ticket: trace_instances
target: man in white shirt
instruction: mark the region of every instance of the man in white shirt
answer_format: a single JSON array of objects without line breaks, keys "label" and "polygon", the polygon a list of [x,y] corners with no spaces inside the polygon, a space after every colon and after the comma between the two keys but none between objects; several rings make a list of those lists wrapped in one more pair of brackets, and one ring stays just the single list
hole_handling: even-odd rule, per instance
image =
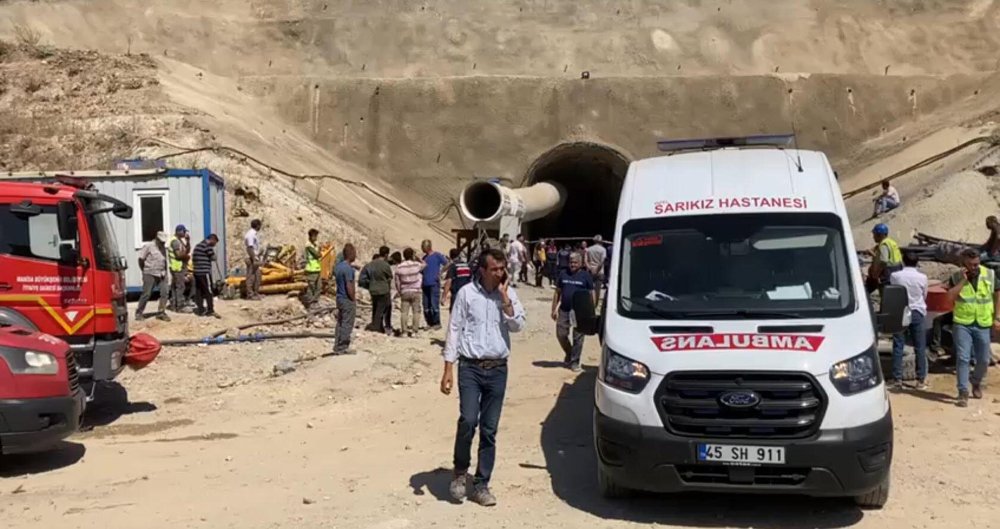
[{"label": "man in white shirt", "polygon": [[471,448],[478,424],[479,430],[479,441],[477,466],[469,499],[483,506],[496,505],[496,499],[488,488],[496,457],[496,437],[507,381],[507,359],[510,353],[510,333],[522,331],[525,323],[525,311],[513,289],[508,288],[511,277],[506,273],[506,259],[502,250],[485,250],[479,261],[479,277],[458,291],[453,306],[444,353],[444,371],[439,390],[449,396],[454,385],[453,366],[457,361],[459,367],[457,384],[459,389],[460,411],[454,449],[454,477],[449,489],[452,496],[458,501],[467,495],[467,473],[471,465]]},{"label": "man in white shirt", "polygon": [[606,280],[604,276],[604,266],[607,255],[607,251],[603,244],[602,236],[599,234],[593,238],[593,244],[586,249],[584,257],[584,261],[587,269],[589,271],[594,282],[594,289],[597,294],[595,298],[595,306],[599,306],[600,293]]},{"label": "man in white shirt", "polygon": [[262,227],[262,221],[254,218],[251,222],[251,228],[245,233],[244,242],[247,255],[246,264],[247,269],[246,280],[246,299],[257,300],[261,299],[259,290],[261,285],[261,259],[259,231]]},{"label": "man in white shirt", "polygon": [[[909,332],[913,343],[916,361],[917,381],[916,390],[927,390],[926,380],[928,369],[928,365],[926,353],[926,335],[925,320],[927,312],[926,298],[928,289],[928,280],[926,275],[917,269],[918,260],[914,254],[908,252],[903,254],[903,262],[904,268],[890,275],[890,284],[904,287],[907,291],[908,305],[907,310],[909,322],[907,328],[893,336],[892,374],[894,379],[893,389],[900,390],[904,389],[903,382],[903,356],[907,329]],[[908,318],[904,317],[904,323]]]},{"label": "man in white shirt", "polygon": [[883,181],[881,185],[883,190],[881,195],[875,200],[875,210],[873,216],[877,217],[900,206],[901,203],[898,191],[887,181]]},{"label": "man in white shirt", "polygon": [[527,249],[523,242],[523,235],[518,235],[516,239],[509,244],[507,252],[508,268],[511,279],[511,285],[515,285],[521,276],[522,268],[525,264],[527,253]]}]

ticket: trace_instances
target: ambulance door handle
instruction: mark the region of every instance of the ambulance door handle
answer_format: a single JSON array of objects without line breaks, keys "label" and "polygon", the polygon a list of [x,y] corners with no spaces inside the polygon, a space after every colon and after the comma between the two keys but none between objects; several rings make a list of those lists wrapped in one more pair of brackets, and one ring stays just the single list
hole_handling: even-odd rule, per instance
[{"label": "ambulance door handle", "polygon": [[0,282],[0,291],[4,291],[11,290],[13,286],[9,283],[4,282]]}]

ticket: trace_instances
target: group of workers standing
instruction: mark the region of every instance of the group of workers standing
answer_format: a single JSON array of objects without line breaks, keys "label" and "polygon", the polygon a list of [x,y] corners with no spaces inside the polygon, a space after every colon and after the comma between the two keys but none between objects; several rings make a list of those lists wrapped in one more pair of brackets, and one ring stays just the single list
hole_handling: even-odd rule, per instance
[{"label": "group of workers standing", "polygon": [[[392,252],[388,246],[382,246],[367,264],[362,267],[357,262],[357,251],[352,243],[345,244],[337,259],[333,274],[336,285],[337,320],[333,354],[351,354],[350,343],[356,317],[358,287],[368,290],[372,304],[371,322],[365,327],[366,331],[395,335],[392,320],[393,299],[400,299],[400,336],[412,337],[418,330],[418,314],[422,312],[428,329],[441,329],[441,307],[449,298],[454,300],[456,292],[472,279],[469,265],[460,259],[456,250],[452,250],[450,259],[433,249],[431,241],[425,239],[421,244],[422,255],[418,257],[414,249],[405,247],[402,251]],[[446,294],[442,298],[442,281]]]},{"label": "group of workers standing", "polygon": [[194,311],[195,315],[219,318],[214,309],[212,281],[213,265],[216,261],[214,249],[219,240],[217,234],[211,234],[192,248],[189,230],[182,224],[176,226],[172,237],[161,231],[139,251],[138,264],[142,273],[143,287],[135,315],[136,320],[146,319],[145,309],[155,288],[159,290],[160,294],[156,319],[171,321],[166,309],[178,313],[188,312],[188,300],[192,299],[195,306]]},{"label": "group of workers standing", "polygon": [[[946,284],[948,297],[954,304],[952,312],[952,331],[956,360],[957,390],[956,406],[967,407],[970,399],[983,399],[983,385],[991,358],[991,331],[1000,332],[1000,318],[996,310],[1000,305],[1000,285],[993,269],[982,265],[982,254],[990,255],[990,240],[981,251],[970,247],[961,252],[961,269],[949,277]],[[926,275],[918,270],[918,257],[914,254],[902,251],[896,241],[889,237],[889,227],[880,222],[873,229],[873,237],[876,243],[873,260],[866,283],[868,291],[872,292],[886,285],[900,285],[907,291],[907,308],[904,318],[904,329],[893,337],[892,387],[897,390],[903,390],[903,357],[906,335],[910,335],[914,347],[917,380],[916,389],[925,391],[928,370],[927,349],[927,306],[928,280]],[[993,241],[996,219],[992,217],[986,220]]]}]

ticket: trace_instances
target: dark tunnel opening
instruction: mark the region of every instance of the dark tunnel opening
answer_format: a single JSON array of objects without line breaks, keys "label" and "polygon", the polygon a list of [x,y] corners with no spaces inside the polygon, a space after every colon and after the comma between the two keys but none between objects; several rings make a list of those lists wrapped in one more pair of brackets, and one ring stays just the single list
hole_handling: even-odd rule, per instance
[{"label": "dark tunnel opening", "polygon": [[550,181],[560,183],[566,189],[566,201],[561,210],[525,224],[521,230],[530,241],[552,237],[566,237],[589,239],[599,233],[608,241],[613,236],[620,193],[629,162],[623,155],[613,149],[593,143],[573,143],[559,146],[539,158],[529,170],[524,185],[530,185],[540,182]]}]

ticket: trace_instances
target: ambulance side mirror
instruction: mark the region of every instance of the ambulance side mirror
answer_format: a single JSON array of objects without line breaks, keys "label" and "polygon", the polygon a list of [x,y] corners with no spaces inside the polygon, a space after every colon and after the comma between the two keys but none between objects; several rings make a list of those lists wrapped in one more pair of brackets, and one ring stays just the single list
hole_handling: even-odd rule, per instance
[{"label": "ambulance side mirror", "polygon": [[576,323],[576,329],[585,335],[593,335],[597,334],[599,327],[599,320],[596,315],[592,292],[585,290],[579,290],[574,293],[572,301],[573,310],[575,315]]},{"label": "ambulance side mirror", "polygon": [[903,321],[908,302],[907,293],[904,287],[896,285],[886,285],[883,289],[881,297],[881,305],[876,320],[879,332],[893,334],[900,332],[904,329]]}]

